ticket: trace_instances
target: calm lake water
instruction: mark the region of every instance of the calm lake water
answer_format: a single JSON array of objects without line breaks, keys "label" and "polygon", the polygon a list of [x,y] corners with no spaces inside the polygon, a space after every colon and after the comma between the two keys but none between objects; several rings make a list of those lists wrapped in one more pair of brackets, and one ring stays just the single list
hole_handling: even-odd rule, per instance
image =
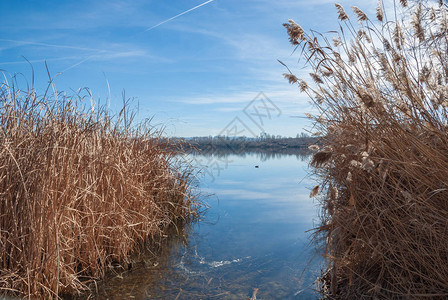
[{"label": "calm lake water", "polygon": [[205,195],[203,201],[210,207],[199,222],[183,229],[184,235],[170,239],[160,250],[158,260],[152,254],[142,258],[143,263],[137,264],[130,271],[118,272],[99,287],[100,293],[93,298],[112,299],[134,298],[139,299],[246,299],[252,296],[254,289],[258,289],[257,299],[317,299],[318,294],[313,283],[319,275],[324,262],[310,242],[310,233],[305,232],[318,225],[318,206],[309,197],[310,189],[316,184],[306,175],[309,158],[290,155],[268,157],[255,154],[247,154],[243,156],[230,155],[226,157],[202,156],[195,156],[195,163],[210,166],[199,179],[201,192]]}]

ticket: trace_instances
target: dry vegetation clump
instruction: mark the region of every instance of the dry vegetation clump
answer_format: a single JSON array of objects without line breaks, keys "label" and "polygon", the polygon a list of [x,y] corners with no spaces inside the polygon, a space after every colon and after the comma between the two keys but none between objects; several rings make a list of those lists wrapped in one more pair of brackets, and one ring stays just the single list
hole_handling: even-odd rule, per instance
[{"label": "dry vegetation clump", "polygon": [[5,82],[0,87],[0,294],[36,298],[57,298],[63,294],[73,294],[86,289],[88,284],[103,277],[107,266],[113,263],[120,263],[127,260],[128,254],[148,239],[157,242],[169,226],[195,217],[198,205],[191,189],[192,170],[176,160],[177,150],[162,144],[160,136],[144,125],[132,126],[132,114],[128,112],[129,105],[125,104],[120,114],[113,118],[104,106],[93,109],[93,104],[85,105],[81,94],[70,96],[55,92],[53,96],[38,96],[35,90],[24,92]]},{"label": "dry vegetation clump", "polygon": [[328,267],[321,278],[322,292],[325,297],[345,299],[372,298],[388,299],[410,297],[448,297],[448,291],[448,75],[448,8],[442,1],[428,1],[388,3],[386,7],[379,1],[375,20],[371,19],[358,8],[353,7],[353,13],[360,25],[353,24],[351,17],[340,4],[336,5],[342,27],[331,41],[328,36],[315,33],[306,34],[302,28],[292,20],[285,24],[292,44],[299,48],[311,72],[312,85],[290,73],[284,75],[288,80],[296,84],[312,98],[319,112],[313,117],[324,148],[315,154],[311,164],[322,180],[320,188],[323,207],[323,221],[316,234],[325,240]]}]

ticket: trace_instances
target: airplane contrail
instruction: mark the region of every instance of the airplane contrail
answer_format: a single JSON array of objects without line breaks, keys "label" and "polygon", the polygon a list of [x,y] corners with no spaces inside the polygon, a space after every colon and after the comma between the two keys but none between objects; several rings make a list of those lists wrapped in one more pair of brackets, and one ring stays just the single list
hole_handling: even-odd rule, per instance
[{"label": "airplane contrail", "polygon": [[90,59],[96,55],[91,55],[74,64],[68,67],[59,73],[63,73],[73,68],[74,68]]},{"label": "airplane contrail", "polygon": [[194,7],[176,15],[159,23],[151,27],[147,28],[144,32],[150,31],[151,30],[157,27],[181,16],[196,9],[209,3],[215,1],[213,0],[209,0],[205,2]]}]

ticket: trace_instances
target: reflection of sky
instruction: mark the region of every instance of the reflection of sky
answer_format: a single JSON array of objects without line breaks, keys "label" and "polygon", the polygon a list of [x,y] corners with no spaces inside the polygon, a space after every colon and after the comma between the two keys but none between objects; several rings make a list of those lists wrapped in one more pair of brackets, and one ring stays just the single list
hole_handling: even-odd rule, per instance
[{"label": "reflection of sky", "polygon": [[[285,156],[280,159],[275,159],[262,162],[254,155],[250,155],[243,158],[231,156],[232,163],[213,180],[207,177],[202,180],[202,191],[206,194],[213,194],[205,200],[210,206],[204,221],[198,224],[195,229],[196,233],[191,236],[191,244],[205,260],[231,260],[249,257],[255,260],[265,257],[271,257],[279,267],[283,264],[290,265],[291,270],[302,271],[306,264],[308,255],[304,256],[310,241],[310,234],[305,231],[312,229],[317,221],[317,206],[309,196],[309,190],[314,185],[307,173],[307,162],[301,162],[294,156]],[[265,274],[269,277],[274,274]]]}]

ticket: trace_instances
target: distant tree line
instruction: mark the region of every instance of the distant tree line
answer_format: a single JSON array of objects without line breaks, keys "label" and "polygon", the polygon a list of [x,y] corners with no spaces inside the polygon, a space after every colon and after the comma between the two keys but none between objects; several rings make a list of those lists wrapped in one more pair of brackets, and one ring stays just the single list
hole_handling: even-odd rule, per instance
[{"label": "distant tree line", "polygon": [[189,150],[193,150],[195,152],[220,154],[221,153],[242,153],[247,152],[270,153],[298,154],[305,155],[309,153],[308,146],[318,143],[317,138],[311,137],[303,133],[297,135],[295,138],[270,135],[266,133],[262,133],[257,137],[240,137],[218,136],[197,137],[187,138],[171,138],[170,142]]}]

